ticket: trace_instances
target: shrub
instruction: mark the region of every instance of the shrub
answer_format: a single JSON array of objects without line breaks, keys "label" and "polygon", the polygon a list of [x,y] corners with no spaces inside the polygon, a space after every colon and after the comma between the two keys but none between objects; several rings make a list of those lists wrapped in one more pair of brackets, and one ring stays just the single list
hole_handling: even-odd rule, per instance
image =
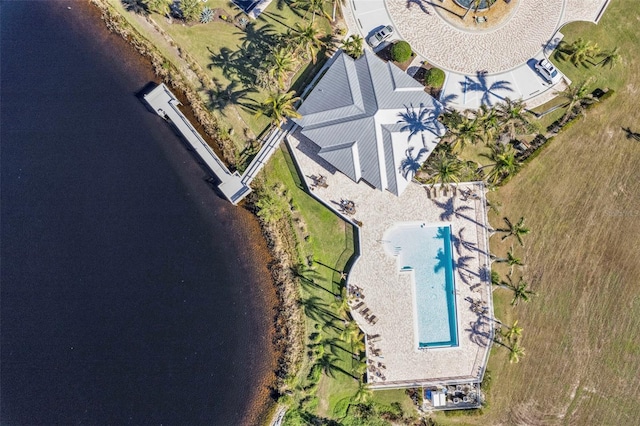
[{"label": "shrub", "polygon": [[392,47],[391,52],[391,56],[394,62],[404,62],[408,60],[411,56],[412,52],[411,48],[408,42],[404,41],[399,41]]},{"label": "shrub", "polygon": [[445,76],[445,72],[438,68],[432,68],[427,71],[425,78],[425,85],[435,88],[440,88],[444,84]]},{"label": "shrub", "polygon": [[207,7],[206,7],[202,10],[200,18],[200,22],[204,24],[208,23],[212,21],[214,17],[214,14],[211,8]]}]

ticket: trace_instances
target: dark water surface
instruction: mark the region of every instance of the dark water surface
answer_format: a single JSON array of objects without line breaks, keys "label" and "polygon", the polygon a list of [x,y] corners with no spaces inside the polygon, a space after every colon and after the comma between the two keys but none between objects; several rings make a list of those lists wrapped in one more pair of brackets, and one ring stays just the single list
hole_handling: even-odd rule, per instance
[{"label": "dark water surface", "polygon": [[267,257],[257,224],[248,213],[218,198],[204,180],[205,173],[166,124],[147,110],[134,94],[153,78],[148,67],[117,37],[106,32],[95,13],[83,2],[14,1],[0,3],[1,36],[1,241],[1,401],[0,424],[177,424],[181,425],[254,423],[251,414],[263,399],[273,366],[271,319],[273,291],[265,265]]}]

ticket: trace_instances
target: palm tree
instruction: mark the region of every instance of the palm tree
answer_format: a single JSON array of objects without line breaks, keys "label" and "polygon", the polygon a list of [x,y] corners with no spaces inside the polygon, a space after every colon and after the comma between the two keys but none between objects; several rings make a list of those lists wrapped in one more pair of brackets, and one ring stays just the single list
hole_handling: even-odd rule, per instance
[{"label": "palm tree", "polygon": [[515,149],[511,145],[507,144],[495,143],[491,148],[490,154],[480,154],[483,156],[491,160],[493,162],[483,167],[492,167],[485,177],[490,184],[496,184],[520,170],[521,164],[517,158]]},{"label": "palm tree", "polygon": [[521,336],[523,329],[523,328],[518,326],[518,320],[516,320],[511,327],[506,326],[508,329],[506,333],[504,333],[504,337],[508,340],[511,341]]},{"label": "palm tree", "polygon": [[562,59],[567,59],[576,67],[580,65],[585,66],[599,53],[599,48],[597,44],[590,41],[579,38],[570,44],[565,42],[561,42],[557,51],[557,55]]},{"label": "palm tree", "polygon": [[525,220],[522,216],[515,225],[506,217],[502,217],[508,228],[501,228],[496,230],[507,234],[502,237],[502,241],[511,236],[516,237],[521,246],[525,246],[521,237],[530,233],[530,229],[525,227],[524,224]]},{"label": "palm tree", "polygon": [[441,122],[446,128],[450,128],[457,127],[461,123],[463,119],[463,115],[458,110],[446,109],[439,118]]},{"label": "palm tree", "polygon": [[505,258],[500,258],[496,260],[496,262],[501,263],[505,263],[510,267],[510,271],[509,276],[511,276],[513,272],[514,267],[517,266],[524,266],[521,259],[517,257],[516,256],[513,251],[513,246],[512,245],[506,255],[508,256]]},{"label": "palm tree", "polygon": [[258,208],[258,216],[267,223],[274,223],[279,221],[283,217],[285,212],[288,207],[285,199],[273,191],[264,191],[262,195],[256,203],[256,207]]},{"label": "palm tree", "polygon": [[359,58],[364,53],[363,46],[363,39],[361,36],[353,34],[347,38],[342,42],[342,48],[344,52],[350,56],[355,59]]},{"label": "palm tree", "polygon": [[502,281],[498,272],[492,269],[491,271],[491,275],[490,276],[492,285],[501,286],[505,283]]},{"label": "palm tree", "polygon": [[171,0],[147,0],[147,4],[149,11],[157,13],[163,15],[167,15],[170,11],[170,6],[172,2]]},{"label": "palm tree", "polygon": [[525,351],[523,347],[521,347],[517,341],[513,343],[513,345],[509,348],[510,352],[509,357],[509,362],[512,363],[518,363],[521,357],[525,356]]},{"label": "palm tree", "polygon": [[428,175],[426,182],[431,184],[431,188],[437,183],[441,184],[443,188],[448,188],[450,184],[459,183],[460,179],[465,167],[464,163],[455,156],[450,154],[440,149],[436,154],[432,155],[424,167]]},{"label": "palm tree", "polygon": [[598,101],[589,91],[588,86],[591,82],[593,78],[590,78],[577,85],[571,86],[561,92],[556,92],[556,94],[568,100],[566,107],[566,111],[559,125],[561,127],[574,115],[576,115],[584,111],[584,108],[588,105]]},{"label": "palm tree", "polygon": [[348,320],[350,316],[350,307],[348,302],[348,298],[345,289],[343,288],[340,296],[337,296],[332,304],[332,309],[333,307],[335,311],[342,319]]},{"label": "palm tree", "polygon": [[270,118],[272,123],[281,128],[282,121],[286,118],[300,118],[301,116],[295,109],[294,105],[299,99],[298,97],[294,97],[294,92],[293,91],[286,93],[282,92],[270,93],[267,98],[259,106],[256,116],[264,115]]},{"label": "palm tree", "polygon": [[476,118],[470,118],[464,115],[459,115],[459,122],[454,127],[449,127],[443,138],[448,141],[449,144],[454,151],[463,149],[468,144],[475,144],[478,142],[483,140],[483,134],[484,132],[481,123],[481,121]]},{"label": "palm tree", "polygon": [[353,401],[358,404],[365,403],[371,398],[372,392],[368,384],[360,381],[356,392],[352,398],[352,402]]},{"label": "palm tree", "polygon": [[316,58],[318,51],[324,44],[319,38],[320,34],[318,30],[312,23],[302,26],[298,23],[296,23],[295,28],[290,34],[290,38],[293,43],[297,45],[296,50],[302,50],[310,57],[313,63],[315,63],[317,58]]},{"label": "palm tree", "polygon": [[284,83],[285,77],[294,69],[294,60],[292,52],[288,49],[284,47],[278,47],[273,50],[269,56],[268,61],[269,73],[279,84],[280,88],[284,88]]},{"label": "palm tree", "polygon": [[485,144],[487,144],[492,140],[494,140],[502,127],[498,113],[495,107],[490,107],[484,104],[482,104],[477,112],[476,111],[476,116],[480,122],[483,130],[483,135],[485,140]]},{"label": "palm tree", "polygon": [[195,21],[199,19],[201,15],[202,5],[201,0],[179,0],[179,8],[182,14],[183,18],[187,21]]},{"label": "palm tree", "polygon": [[509,283],[503,283],[508,287],[514,292],[514,296],[511,302],[511,306],[516,306],[521,300],[525,302],[529,302],[529,297],[537,294],[533,291],[528,289],[528,284],[521,276],[517,285],[512,284],[510,277],[509,279]]},{"label": "palm tree", "polygon": [[602,58],[598,64],[603,67],[605,66],[609,66],[609,68],[612,68],[620,61],[621,57],[618,46],[611,50],[598,53],[596,56]]},{"label": "palm tree", "polygon": [[331,17],[324,11],[324,4],[326,0],[295,0],[290,4],[295,8],[304,9],[307,13],[310,12],[312,13],[312,18],[311,22],[313,23],[315,19],[316,13],[324,16],[331,21]]},{"label": "palm tree", "polygon": [[497,104],[495,113],[500,125],[508,134],[511,140],[513,140],[517,134],[526,134],[532,121],[531,113],[527,111],[524,103],[521,99],[514,101],[506,97],[504,101]]},{"label": "palm tree", "polygon": [[340,339],[352,347],[356,341],[363,341],[364,337],[363,333],[358,325],[355,321],[350,321],[344,329],[340,335]]}]

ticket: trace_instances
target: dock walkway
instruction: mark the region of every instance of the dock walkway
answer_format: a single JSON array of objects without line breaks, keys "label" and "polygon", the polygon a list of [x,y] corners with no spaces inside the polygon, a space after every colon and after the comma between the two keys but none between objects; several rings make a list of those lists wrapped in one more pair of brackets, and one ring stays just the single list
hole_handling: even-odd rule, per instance
[{"label": "dock walkway", "polygon": [[236,172],[231,172],[200,135],[178,108],[180,102],[165,84],[161,84],[143,96],[145,100],[157,114],[171,122],[193,148],[204,162],[215,175],[220,182],[218,188],[221,192],[231,203],[235,205],[251,192],[250,180],[246,180]]}]

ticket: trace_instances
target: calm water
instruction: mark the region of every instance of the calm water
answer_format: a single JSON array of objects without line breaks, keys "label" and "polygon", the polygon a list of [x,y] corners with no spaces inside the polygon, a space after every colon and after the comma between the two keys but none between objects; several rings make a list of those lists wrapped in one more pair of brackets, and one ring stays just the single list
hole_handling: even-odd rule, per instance
[{"label": "calm water", "polygon": [[81,2],[1,2],[1,245],[1,424],[248,424],[256,420],[249,416],[263,397],[273,368],[271,345],[272,288],[265,265],[255,265],[251,258],[266,259],[264,244],[252,216],[216,197],[204,179],[205,174],[165,123],[147,110],[134,94],[154,78],[118,38],[107,33],[93,11]]}]

